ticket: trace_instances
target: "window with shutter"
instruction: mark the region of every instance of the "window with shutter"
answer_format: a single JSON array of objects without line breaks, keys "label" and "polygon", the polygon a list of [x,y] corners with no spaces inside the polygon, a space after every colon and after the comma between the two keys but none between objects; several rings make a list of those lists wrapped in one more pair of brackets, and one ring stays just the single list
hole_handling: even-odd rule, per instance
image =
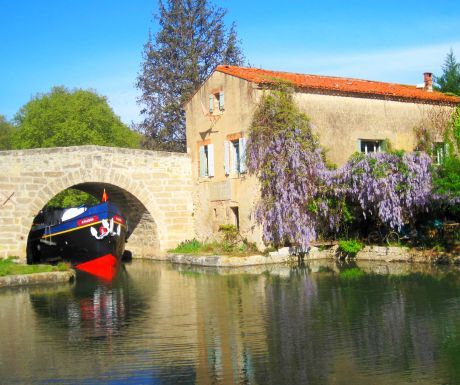
[{"label": "window with shutter", "polygon": [[224,111],[225,107],[224,92],[225,91],[220,91],[219,94],[219,100],[218,98],[219,104],[219,109],[220,111]]},{"label": "window with shutter", "polygon": [[214,144],[208,144],[199,146],[199,173],[200,177],[209,177],[214,176]]},{"label": "window with shutter", "polygon": [[242,137],[243,138],[239,138],[239,144],[238,142],[239,148],[240,157],[239,162],[239,171],[240,173],[244,173],[247,171],[246,168],[246,138]]},{"label": "window with shutter", "polygon": [[226,140],[225,142],[224,140],[224,171],[227,176],[230,174],[230,142]]},{"label": "window with shutter", "polygon": [[210,94],[212,95],[209,95],[209,112],[212,113],[213,113],[214,109],[214,95]]}]

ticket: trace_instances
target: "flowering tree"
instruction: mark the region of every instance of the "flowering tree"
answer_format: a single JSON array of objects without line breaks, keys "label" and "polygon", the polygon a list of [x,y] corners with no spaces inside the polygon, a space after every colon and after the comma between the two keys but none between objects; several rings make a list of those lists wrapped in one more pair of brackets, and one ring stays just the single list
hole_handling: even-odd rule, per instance
[{"label": "flowering tree", "polygon": [[338,230],[346,212],[346,201],[359,207],[363,216],[395,228],[401,227],[407,219],[426,207],[430,197],[431,190],[430,157],[423,153],[402,154],[398,153],[357,154],[340,170],[330,170],[325,166],[324,155],[319,146],[318,138],[311,132],[308,117],[298,110],[293,100],[292,94],[283,90],[273,90],[266,93],[254,115],[249,132],[247,151],[247,161],[248,171],[257,177],[260,183],[260,199],[255,212],[256,221],[263,227],[264,242],[277,246],[287,242],[297,244],[306,249],[317,236],[319,230]]},{"label": "flowering tree", "polygon": [[249,173],[257,176],[260,182],[261,196],[255,214],[257,222],[263,226],[264,242],[278,246],[286,242],[297,243],[306,248],[316,237],[318,221],[329,211],[327,201],[330,189],[325,180],[327,172],[317,138],[311,131],[308,117],[299,111],[294,102],[291,93],[284,90],[277,90],[266,93],[254,115],[252,124],[250,128],[247,149],[247,164]]},{"label": "flowering tree", "polygon": [[371,153],[367,155],[357,153],[337,174],[337,180],[347,187],[346,195],[350,201],[359,204],[364,216],[369,216],[375,220],[394,228],[399,228],[417,213],[427,208],[431,195],[431,174],[430,170],[431,160],[426,153]]}]

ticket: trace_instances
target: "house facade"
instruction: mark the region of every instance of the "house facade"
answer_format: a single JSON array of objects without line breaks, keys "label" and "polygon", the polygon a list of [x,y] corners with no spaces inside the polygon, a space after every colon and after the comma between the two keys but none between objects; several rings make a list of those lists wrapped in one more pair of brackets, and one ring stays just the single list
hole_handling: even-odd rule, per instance
[{"label": "house facade", "polygon": [[185,106],[187,147],[192,159],[192,174],[194,186],[194,216],[196,236],[200,239],[211,239],[216,236],[220,225],[229,223],[237,226],[244,237],[262,247],[261,230],[254,221],[254,209],[259,197],[259,190],[256,178],[248,175],[245,164],[245,149],[247,137],[253,114],[264,92],[280,81],[291,85],[294,90],[294,99],[298,106],[310,119],[312,130],[318,135],[321,146],[325,149],[328,161],[339,166],[343,165],[353,153],[383,151],[384,143],[391,143],[393,148],[412,152],[418,143],[417,130],[429,132],[437,148],[435,162],[443,156],[442,130],[460,99],[433,91],[431,74],[425,72],[423,85],[413,86],[345,78],[290,73],[232,66],[218,66]]}]

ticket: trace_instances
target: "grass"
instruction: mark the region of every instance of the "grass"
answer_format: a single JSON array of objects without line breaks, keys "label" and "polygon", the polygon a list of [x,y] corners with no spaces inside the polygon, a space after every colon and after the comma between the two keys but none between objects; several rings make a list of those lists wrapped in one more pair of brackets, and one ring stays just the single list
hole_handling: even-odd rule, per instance
[{"label": "grass", "polygon": [[168,250],[173,253],[197,255],[224,255],[237,256],[239,257],[251,255],[258,251],[254,244],[246,242],[234,243],[224,240],[220,242],[215,241],[207,243],[203,243],[195,239],[183,241],[174,249]]},{"label": "grass", "polygon": [[0,276],[15,275],[20,275],[37,273],[48,272],[61,271],[65,271],[69,270],[69,266],[62,262],[54,266],[50,265],[31,265],[19,264],[14,261],[15,259],[14,257],[10,257],[6,259],[0,260]]}]

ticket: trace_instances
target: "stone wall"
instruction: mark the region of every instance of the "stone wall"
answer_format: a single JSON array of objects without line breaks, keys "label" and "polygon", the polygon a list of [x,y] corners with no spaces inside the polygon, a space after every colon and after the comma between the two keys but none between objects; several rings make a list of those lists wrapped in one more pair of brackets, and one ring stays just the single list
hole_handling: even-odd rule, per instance
[{"label": "stone wall", "polygon": [[164,251],[193,236],[192,207],[192,191],[190,157],[186,154],[126,149],[95,146],[74,147],[8,151],[0,151],[0,257],[11,255],[25,257],[27,239],[34,217],[52,197],[69,187],[73,187],[100,197],[103,187],[108,190],[110,200],[130,210],[131,225],[135,227],[128,247],[136,257]]}]

